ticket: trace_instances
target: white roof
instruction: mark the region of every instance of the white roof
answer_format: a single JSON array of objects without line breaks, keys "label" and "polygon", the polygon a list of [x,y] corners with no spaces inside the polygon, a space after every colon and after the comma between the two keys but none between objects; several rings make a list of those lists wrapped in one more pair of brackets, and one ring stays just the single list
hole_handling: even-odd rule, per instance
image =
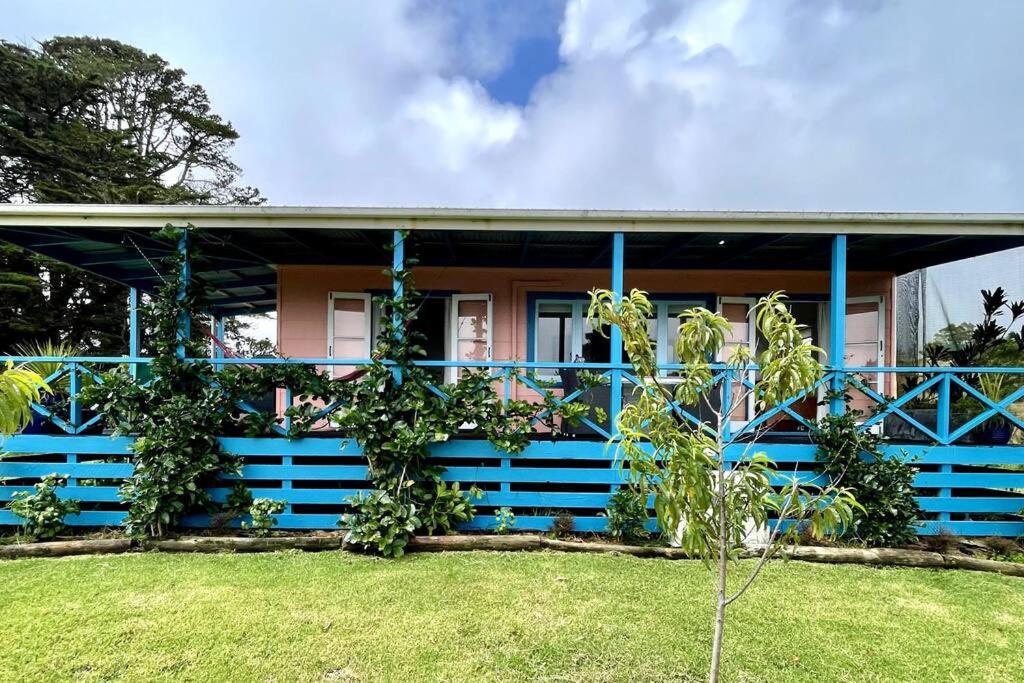
[{"label": "white roof", "polygon": [[289,228],[476,230],[623,232],[704,232],[779,233],[802,232],[827,234],[860,233],[914,235],[1024,235],[1024,213],[845,212],[818,212],[587,210],[373,207],[235,206],[60,204],[0,204],[0,227],[105,228],[152,228],[171,223],[183,225],[190,223],[206,229],[255,228]]}]

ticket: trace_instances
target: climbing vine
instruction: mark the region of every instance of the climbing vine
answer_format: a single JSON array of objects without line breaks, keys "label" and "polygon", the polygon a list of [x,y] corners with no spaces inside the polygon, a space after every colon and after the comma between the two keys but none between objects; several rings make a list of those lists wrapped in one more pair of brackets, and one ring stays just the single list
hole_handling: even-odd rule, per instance
[{"label": "climbing vine", "polygon": [[[207,356],[207,342],[200,336],[180,337],[179,320],[195,317],[206,305],[206,291],[193,279],[183,289],[179,281],[184,257],[176,252],[163,260],[163,281],[142,310],[152,352],[149,382],[139,384],[125,368],[104,374],[102,383],[84,389],[83,400],[96,406],[114,433],[138,436],[132,446],[134,469],[119,491],[128,508],[125,526],[133,536],[163,536],[180,524],[182,517],[191,512],[212,512],[216,509],[208,489],[227,475],[238,475],[242,466],[238,458],[222,449],[217,436],[235,433],[251,436],[267,435],[278,421],[276,413],[249,413],[238,406],[281,386],[292,387],[297,395],[315,400],[333,400],[332,379],[312,368],[295,365],[244,367],[231,365],[218,374],[210,364],[185,359]],[[311,404],[287,409],[291,422],[289,435],[295,436],[311,428],[316,419]],[[186,233],[193,242],[198,234],[194,228],[166,227],[155,236],[176,242]],[[179,343],[185,352],[178,354]]]},{"label": "climbing vine", "polygon": [[[190,512],[218,512],[208,489],[241,472],[241,460],[221,447],[218,437],[226,435],[301,437],[324,421],[321,405],[343,405],[332,417],[334,425],[362,445],[373,490],[350,501],[354,510],[342,519],[350,541],[396,557],[415,533],[447,532],[476,513],[471,501],[481,493],[473,486],[466,490],[442,479],[445,468],[430,459],[429,446],[466,431],[484,437],[502,452],[519,453],[527,446],[534,422],[540,421],[555,436],[563,423],[576,424],[591,408],[577,402],[562,404],[546,393],[538,403],[498,398],[494,379],[485,371],[467,372],[455,383],[437,387],[429,371],[414,362],[424,356],[420,335],[411,327],[421,299],[409,270],[388,273],[403,285],[404,295],[380,298],[382,327],[372,362],[358,381],[336,379],[314,367],[299,364],[229,365],[218,372],[211,363],[188,360],[207,356],[207,341],[200,335],[179,337],[181,320],[196,318],[207,306],[207,294],[196,280],[180,284],[183,256],[176,252],[163,261],[163,282],[142,308],[152,354],[149,382],[139,383],[124,367],[105,374],[102,382],[83,389],[82,400],[104,414],[105,423],[115,434],[137,436],[132,446],[134,469],[119,491],[129,508],[125,523],[131,536],[165,536]],[[288,388],[296,400],[282,414],[254,411],[249,404],[279,388]],[[199,233],[193,228],[166,227],[156,237],[176,242],[186,235],[194,244]],[[227,518],[238,516],[231,500],[218,511]],[[236,483],[232,501],[244,496],[244,485]]]},{"label": "climbing vine", "polygon": [[381,331],[377,339],[373,362],[359,382],[348,385],[347,409],[335,416],[335,424],[358,442],[366,457],[373,491],[352,498],[353,511],[343,516],[339,524],[348,530],[346,539],[391,557],[401,556],[410,538],[421,532],[449,531],[456,523],[469,521],[476,513],[470,499],[480,494],[472,487],[467,491],[442,479],[445,469],[430,458],[430,447],[462,433],[485,437],[497,450],[514,454],[526,449],[536,415],[545,415],[545,423],[556,434],[563,421],[574,425],[590,408],[578,403],[560,404],[547,394],[541,405],[520,400],[502,400],[495,391],[495,379],[486,371],[466,371],[458,381],[435,390],[435,380],[428,369],[414,363],[425,356],[422,335],[412,326],[422,297],[415,289],[411,270],[387,271],[400,285],[399,294],[377,299],[381,309]]}]

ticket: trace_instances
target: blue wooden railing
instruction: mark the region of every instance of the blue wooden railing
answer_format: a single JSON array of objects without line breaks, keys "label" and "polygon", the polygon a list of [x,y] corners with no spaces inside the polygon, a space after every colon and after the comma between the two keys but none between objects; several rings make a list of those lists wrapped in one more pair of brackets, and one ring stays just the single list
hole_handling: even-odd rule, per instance
[{"label": "blue wooden railing", "polygon": [[[1024,386],[992,399],[976,389],[978,375],[999,374],[1024,380],[1024,368],[830,367],[815,387],[761,413],[735,411],[733,420],[723,423],[723,440],[737,442],[728,452],[737,459],[749,434],[761,432],[767,454],[805,480],[813,480],[814,447],[801,432],[813,427],[809,408],[831,387],[845,385],[875,410],[861,420],[860,429],[880,430],[901,441],[889,444],[888,451],[916,456],[920,471],[915,481],[926,516],[923,533],[945,529],[963,535],[1023,535],[1024,523],[1017,514],[1024,505],[1024,449],[1014,445],[988,445],[978,435],[996,418],[1024,431],[1024,423],[1010,407],[1024,398]],[[605,447],[610,425],[584,418],[590,433],[552,441],[540,433],[523,454],[498,453],[485,441],[469,438],[438,445],[433,452],[449,466],[446,477],[484,488],[479,517],[469,526],[479,528],[494,524],[493,510],[506,505],[516,510],[520,528],[547,528],[557,510],[572,511],[580,531],[601,530],[606,522],[600,514],[611,494],[624,480],[612,448]],[[55,383],[67,377],[68,397],[61,405],[34,405],[33,410],[52,425],[46,433],[27,433],[8,438],[0,447],[9,456],[0,462],[0,502],[52,471],[70,476],[70,483],[60,494],[84,501],[83,512],[71,522],[89,526],[119,524],[124,512],[116,491],[121,480],[131,473],[130,437],[103,436],[101,418],[78,398],[78,388],[85,382],[102,382],[102,372],[117,366],[140,369],[151,359],[110,357],[12,357],[13,361],[61,363],[48,380]],[[242,475],[257,495],[287,500],[288,506],[280,521],[283,528],[333,528],[346,499],[364,485],[365,469],[358,446],[342,436],[324,432],[300,439],[223,437],[222,444],[243,459]],[[593,401],[593,389],[581,388],[567,394],[536,376],[567,367],[599,376],[614,410],[612,376],[621,377],[622,402],[643,384],[626,364],[596,363],[563,364],[503,361],[483,362],[421,361],[423,367],[487,369],[503,399],[549,396],[556,402]],[[733,393],[756,387],[756,368],[737,369],[715,364],[706,392],[717,392],[722,410],[728,410]],[[320,366],[358,366],[369,359],[216,359],[193,359],[218,365],[304,363]],[[700,410],[674,403],[670,408],[688,421],[701,422]],[[0,525],[16,521],[7,511],[1,511]],[[211,523],[207,517],[195,517],[188,522],[202,526]],[[217,500],[227,496],[226,487],[213,490]],[[935,406],[924,410],[912,407],[916,402]],[[443,384],[432,389],[447,399]],[[282,420],[276,429],[281,434],[289,426]],[[967,402],[974,412],[957,412]],[[324,417],[340,406],[325,406]],[[546,417],[538,405],[537,422]],[[679,370],[680,366],[666,365],[664,371]]]}]

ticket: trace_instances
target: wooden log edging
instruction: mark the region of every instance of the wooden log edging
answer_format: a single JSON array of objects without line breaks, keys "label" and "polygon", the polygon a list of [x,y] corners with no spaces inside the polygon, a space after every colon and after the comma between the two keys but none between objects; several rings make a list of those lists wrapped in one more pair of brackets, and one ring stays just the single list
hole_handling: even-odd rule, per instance
[{"label": "wooden log edging", "polygon": [[[341,535],[324,536],[222,537],[202,536],[171,539],[135,541],[128,539],[88,539],[17,544],[0,546],[0,559],[32,558],[121,553],[140,551],[207,553],[238,552],[266,552],[293,550],[311,552],[347,549]],[[612,543],[565,541],[533,535],[455,535],[451,536],[423,536],[412,539],[406,548],[407,552],[488,551],[546,551],[619,554],[641,558],[656,558],[673,560],[690,559],[682,549],[653,546],[632,546]],[[871,549],[801,546],[782,550],[778,557],[792,560],[818,563],[967,570],[994,573],[1024,578],[1024,564],[909,549]],[[748,550],[741,555],[747,559],[760,556],[759,550]]]}]

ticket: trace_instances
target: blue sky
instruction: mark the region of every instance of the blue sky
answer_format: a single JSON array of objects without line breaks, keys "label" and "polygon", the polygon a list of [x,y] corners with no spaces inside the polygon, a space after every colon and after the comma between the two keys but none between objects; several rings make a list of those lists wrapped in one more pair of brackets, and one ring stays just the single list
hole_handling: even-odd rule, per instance
[{"label": "blue sky", "polygon": [[616,208],[925,210],[1022,211],[1024,178],[1024,61],[1017,58],[1024,3],[1008,0],[968,3],[957,0],[481,0],[469,2],[438,0],[179,1],[159,4],[122,0],[0,0],[0,38],[25,42],[61,34],[87,34],[116,38],[161,55],[207,89],[216,110],[232,122],[242,135],[234,154],[246,175],[274,204],[488,206]]}]

